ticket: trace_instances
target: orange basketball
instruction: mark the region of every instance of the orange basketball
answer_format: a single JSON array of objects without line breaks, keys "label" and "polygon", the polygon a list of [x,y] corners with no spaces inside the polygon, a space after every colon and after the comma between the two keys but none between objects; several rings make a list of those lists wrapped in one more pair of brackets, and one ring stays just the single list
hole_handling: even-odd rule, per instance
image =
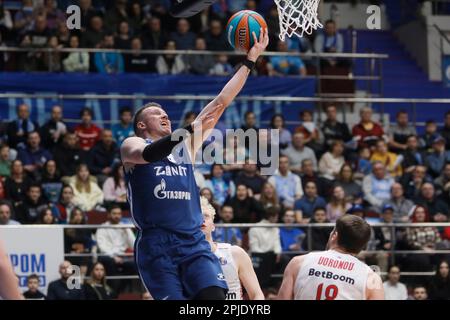
[{"label": "orange basketball", "polygon": [[229,20],[227,24],[226,31],[228,41],[233,48],[247,52],[254,46],[254,40],[252,34],[254,31],[259,40],[260,32],[261,28],[267,28],[267,24],[263,17],[259,13],[249,10],[242,10],[233,15]]}]

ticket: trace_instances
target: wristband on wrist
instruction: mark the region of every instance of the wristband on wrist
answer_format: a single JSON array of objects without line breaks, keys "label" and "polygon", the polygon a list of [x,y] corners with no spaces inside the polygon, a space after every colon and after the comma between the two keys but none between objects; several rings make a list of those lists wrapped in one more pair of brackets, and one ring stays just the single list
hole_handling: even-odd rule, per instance
[{"label": "wristband on wrist", "polygon": [[246,59],[243,63],[243,65],[247,67],[250,71],[254,69],[255,65],[255,62],[252,61],[248,59]]}]

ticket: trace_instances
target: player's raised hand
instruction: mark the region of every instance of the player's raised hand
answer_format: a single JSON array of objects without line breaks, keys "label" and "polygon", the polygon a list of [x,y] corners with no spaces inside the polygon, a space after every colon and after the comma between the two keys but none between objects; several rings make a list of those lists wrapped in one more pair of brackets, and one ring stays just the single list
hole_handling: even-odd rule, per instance
[{"label": "player's raised hand", "polygon": [[266,27],[265,29],[261,28],[260,33],[259,39],[258,40],[254,31],[252,34],[255,43],[248,53],[247,58],[251,61],[256,62],[256,61],[260,55],[264,52],[269,43],[269,39],[268,30]]}]

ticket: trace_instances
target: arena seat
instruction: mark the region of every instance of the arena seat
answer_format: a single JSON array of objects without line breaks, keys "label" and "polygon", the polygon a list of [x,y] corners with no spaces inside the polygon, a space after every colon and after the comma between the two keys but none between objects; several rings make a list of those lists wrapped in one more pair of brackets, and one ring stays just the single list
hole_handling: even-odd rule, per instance
[{"label": "arena seat", "polygon": [[[327,93],[332,94],[354,94],[355,90],[355,81],[351,79],[347,80],[339,79],[320,79],[321,87],[321,92],[327,94]],[[350,69],[346,67],[324,67],[321,73],[322,76],[346,76],[350,74]]]},{"label": "arena seat", "polygon": [[107,221],[107,213],[93,210],[94,211],[89,211],[86,213],[87,219],[87,224],[95,225],[100,224],[101,224]]},{"label": "arena seat", "polygon": [[141,300],[141,296],[140,294],[132,293],[123,293],[118,296],[117,300]]}]

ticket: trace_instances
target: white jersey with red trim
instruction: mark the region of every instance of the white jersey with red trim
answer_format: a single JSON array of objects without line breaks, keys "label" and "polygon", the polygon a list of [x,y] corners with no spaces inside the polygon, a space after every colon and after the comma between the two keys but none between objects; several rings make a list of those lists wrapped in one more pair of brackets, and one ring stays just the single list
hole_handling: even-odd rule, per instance
[{"label": "white jersey with red trim", "polygon": [[294,300],[366,300],[366,287],[368,276],[371,270],[367,265],[350,254],[346,254],[333,250],[314,252],[305,255],[295,282],[294,289]]},{"label": "white jersey with red trim", "polygon": [[214,253],[218,258],[221,265],[224,276],[229,289],[229,290],[226,296],[226,300],[243,300],[243,297],[241,283],[239,278],[238,269],[233,257],[231,249],[231,244],[225,243],[216,243],[216,249]]}]

